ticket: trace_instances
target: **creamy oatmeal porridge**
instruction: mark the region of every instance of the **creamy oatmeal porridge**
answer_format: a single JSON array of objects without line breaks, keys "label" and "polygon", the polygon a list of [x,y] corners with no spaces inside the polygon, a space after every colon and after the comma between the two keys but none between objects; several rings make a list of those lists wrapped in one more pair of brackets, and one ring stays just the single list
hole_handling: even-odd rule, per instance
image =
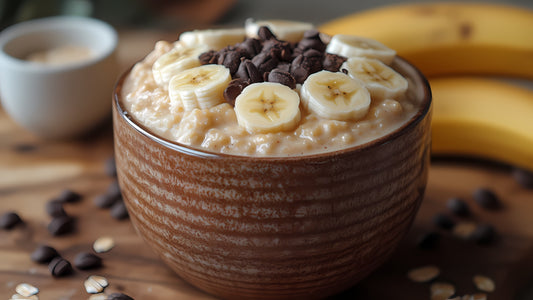
[{"label": "creamy oatmeal porridge", "polygon": [[341,149],[365,143],[388,134],[403,125],[417,113],[421,106],[413,95],[409,81],[394,70],[394,51],[374,41],[358,37],[340,35],[329,38],[309,28],[302,30],[295,41],[286,42],[280,38],[288,29],[274,33],[265,27],[260,27],[256,37],[246,36],[245,29],[192,31],[182,34],[177,42],[157,42],[153,51],[143,60],[135,65],[125,80],[122,92],[123,105],[136,121],[160,136],[176,142],[207,151],[250,156],[290,156],[311,154]]}]

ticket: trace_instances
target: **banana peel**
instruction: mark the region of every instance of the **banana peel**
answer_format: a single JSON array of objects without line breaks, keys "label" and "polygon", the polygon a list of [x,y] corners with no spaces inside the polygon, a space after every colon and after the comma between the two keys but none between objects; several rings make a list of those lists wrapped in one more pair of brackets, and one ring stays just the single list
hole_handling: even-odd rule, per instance
[{"label": "banana peel", "polygon": [[375,39],[397,51],[398,55],[410,61],[428,77],[433,94],[432,151],[434,155],[472,156],[489,159],[528,169],[533,171],[533,90],[499,80],[486,78],[491,76],[533,79],[533,37],[530,32],[533,27],[533,11],[506,5],[475,3],[455,3],[408,4],[388,6],[353,14],[324,24],[320,27],[321,31],[330,35],[341,34],[357,35]]}]

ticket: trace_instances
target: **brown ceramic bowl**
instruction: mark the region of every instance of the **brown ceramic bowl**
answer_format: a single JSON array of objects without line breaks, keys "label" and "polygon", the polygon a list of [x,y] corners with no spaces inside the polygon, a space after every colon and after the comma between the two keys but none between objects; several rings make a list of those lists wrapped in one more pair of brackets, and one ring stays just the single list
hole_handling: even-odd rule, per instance
[{"label": "brown ceramic bowl", "polygon": [[395,62],[395,68],[413,81],[416,86],[416,96],[424,100],[422,110],[402,128],[384,137],[360,146],[324,154],[283,158],[268,158],[246,157],[204,152],[171,142],[154,134],[134,121],[122,107],[121,90],[127,72],[117,84],[113,103],[115,150],[118,178],[134,227],[165,263],[184,279],[204,291],[225,299],[315,299],[336,294],[352,286],[387,260],[410,227],[422,200],[427,180],[430,150],[431,93],[427,81],[413,66],[398,58]]}]

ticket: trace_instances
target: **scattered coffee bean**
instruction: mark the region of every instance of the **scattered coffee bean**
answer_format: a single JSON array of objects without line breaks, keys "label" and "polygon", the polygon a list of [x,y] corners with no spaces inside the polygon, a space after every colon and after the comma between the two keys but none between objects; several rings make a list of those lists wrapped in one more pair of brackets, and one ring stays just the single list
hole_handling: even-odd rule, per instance
[{"label": "scattered coffee bean", "polygon": [[10,211],[5,213],[0,216],[0,228],[8,230],[13,229],[16,225],[24,223],[20,217],[17,213],[13,211]]},{"label": "scattered coffee bean", "polygon": [[455,294],[455,288],[453,284],[442,282],[435,282],[430,285],[430,288],[431,300],[444,300],[448,299]]},{"label": "scattered coffee bean", "polygon": [[13,150],[16,152],[21,153],[25,153],[34,151],[38,149],[37,145],[29,144],[16,144],[18,145],[14,145]]},{"label": "scattered coffee bean", "polygon": [[36,287],[30,284],[26,283],[22,283],[17,285],[15,291],[20,295],[26,297],[30,297],[39,293],[39,289]]},{"label": "scattered coffee bean", "polygon": [[57,200],[64,203],[72,203],[80,201],[82,198],[83,197],[79,194],[69,189],[65,189],[65,190],[61,192],[61,194],[54,200]]},{"label": "scattered coffee bean", "polygon": [[495,210],[501,208],[501,203],[499,199],[494,192],[486,188],[480,188],[476,190],[475,191],[473,195],[475,201],[482,207],[486,209],[493,210]]},{"label": "scattered coffee bean", "polygon": [[476,243],[485,245],[493,242],[496,236],[496,232],[493,226],[489,224],[479,224],[472,233],[470,237],[470,238],[476,242]]},{"label": "scattered coffee bean", "polygon": [[410,270],[407,275],[407,277],[411,280],[415,282],[428,282],[436,278],[440,273],[440,269],[437,267],[433,265],[427,265],[429,266],[425,266]]},{"label": "scattered coffee bean", "polygon": [[53,236],[57,236],[73,232],[75,229],[75,219],[69,216],[61,216],[59,217],[53,218],[49,224],[48,225],[48,230]]},{"label": "scattered coffee bean", "polygon": [[74,259],[74,266],[79,269],[84,270],[93,269],[98,268],[102,266],[102,259],[98,256],[92,253],[86,252],[81,252],[76,255]]},{"label": "scattered coffee bean", "polygon": [[56,249],[52,247],[45,245],[40,245],[32,252],[31,257],[32,260],[39,263],[48,263],[54,258],[60,256]]},{"label": "scattered coffee bean", "polygon": [[119,200],[112,206],[110,212],[112,217],[118,220],[120,220],[127,219],[129,216],[128,212],[124,203],[122,200]]},{"label": "scattered coffee bean", "polygon": [[447,206],[455,215],[463,217],[467,217],[470,216],[471,212],[469,207],[467,203],[462,199],[457,197],[452,197],[454,198],[450,198],[447,202]]},{"label": "scattered coffee bean", "polygon": [[109,194],[105,194],[97,195],[93,200],[94,204],[98,207],[103,209],[112,207],[112,206],[121,198],[114,195]]},{"label": "scattered coffee bean", "polygon": [[108,176],[112,177],[116,177],[117,175],[116,163],[115,158],[114,156],[110,156],[105,162],[105,172]]},{"label": "scattered coffee bean", "polygon": [[63,216],[67,216],[67,214],[64,209],[63,204],[64,202],[57,200],[51,200],[46,203],[45,208],[48,215],[54,218],[60,217]]},{"label": "scattered coffee bean", "polygon": [[108,282],[106,278],[101,276],[92,275],[87,278],[84,282],[84,286],[88,294],[97,294],[103,292],[106,287],[108,286]]},{"label": "scattered coffee bean", "polygon": [[477,227],[477,224],[473,222],[467,221],[469,222],[464,221],[466,222],[460,222],[455,225],[453,229],[453,235],[462,239],[466,240],[471,239],[472,235],[475,231]]},{"label": "scattered coffee bean", "polygon": [[424,249],[434,249],[438,243],[441,237],[441,235],[437,232],[432,232],[434,231],[426,233],[420,237],[417,244],[419,248]]},{"label": "scattered coffee bean", "polygon": [[443,229],[449,230],[455,227],[455,222],[448,216],[444,214],[439,213],[433,216],[433,223],[437,226]]},{"label": "scattered coffee bean", "polygon": [[512,172],[512,174],[515,180],[523,187],[529,189],[533,189],[533,172],[520,168],[514,168]]},{"label": "scattered coffee bean", "polygon": [[113,293],[109,295],[108,294],[107,300],[134,300],[133,298],[125,294],[121,293]]},{"label": "scattered coffee bean", "polygon": [[95,252],[100,253],[104,253],[110,251],[115,245],[113,238],[105,236],[97,239],[93,244],[93,248]]},{"label": "scattered coffee bean", "polygon": [[57,257],[53,259],[52,260],[48,265],[50,273],[55,277],[60,277],[68,275],[72,273],[73,271],[71,264],[68,261],[61,257]]},{"label": "scattered coffee bean", "polygon": [[490,278],[486,276],[482,275],[476,275],[473,277],[473,281],[477,289],[484,292],[493,292],[495,289],[495,285],[494,281]]}]

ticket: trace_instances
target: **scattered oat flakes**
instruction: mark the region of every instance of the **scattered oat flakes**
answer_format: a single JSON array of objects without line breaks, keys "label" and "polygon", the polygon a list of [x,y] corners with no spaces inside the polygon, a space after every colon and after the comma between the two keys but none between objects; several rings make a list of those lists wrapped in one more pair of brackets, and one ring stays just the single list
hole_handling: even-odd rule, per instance
[{"label": "scattered oat flakes", "polygon": [[99,238],[95,241],[93,245],[93,249],[98,253],[102,253],[110,251],[115,245],[114,239],[108,236],[104,236]]},{"label": "scattered oat flakes", "polygon": [[108,282],[107,279],[101,276],[92,275],[87,278],[84,283],[84,286],[88,294],[97,294],[103,292],[106,287],[108,286]]},{"label": "scattered oat flakes", "polygon": [[107,300],[107,295],[102,293],[98,293],[100,294],[94,294],[89,297],[88,300]]},{"label": "scattered oat flakes", "polygon": [[455,294],[455,288],[452,284],[443,282],[436,282],[430,285],[431,300],[444,300],[448,299]]},{"label": "scattered oat flakes", "polygon": [[427,265],[429,266],[425,266],[418,268],[410,270],[407,275],[409,279],[410,279],[415,282],[426,282],[430,281],[435,278],[440,274],[440,269],[437,267],[433,265]]},{"label": "scattered oat flakes", "polygon": [[476,275],[473,277],[473,281],[478,290],[485,292],[493,292],[495,289],[495,285],[494,281],[490,278],[486,276],[480,275]]},{"label": "scattered oat flakes", "polygon": [[464,221],[462,222],[458,222],[453,229],[453,235],[463,239],[467,239],[470,238],[476,229],[477,228],[477,224],[473,222],[468,221]]},{"label": "scattered oat flakes", "polygon": [[25,297],[30,297],[39,293],[39,289],[36,287],[30,284],[26,283],[21,283],[17,285],[15,289],[18,294]]}]

